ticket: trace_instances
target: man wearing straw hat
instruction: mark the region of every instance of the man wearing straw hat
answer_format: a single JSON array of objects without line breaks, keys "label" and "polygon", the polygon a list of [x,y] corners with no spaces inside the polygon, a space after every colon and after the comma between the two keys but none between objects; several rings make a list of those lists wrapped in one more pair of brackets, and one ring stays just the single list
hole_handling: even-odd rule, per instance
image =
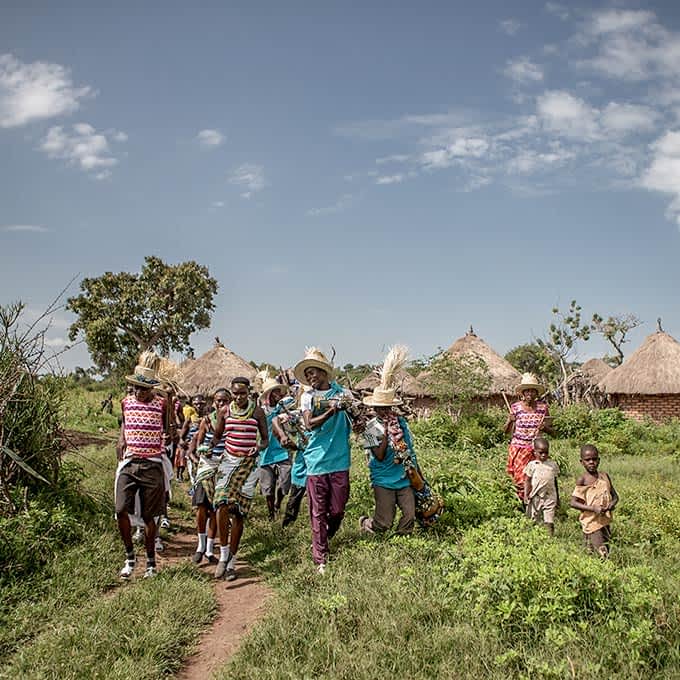
[{"label": "man wearing straw hat", "polygon": [[533,440],[542,432],[551,433],[549,410],[546,402],[538,399],[539,395],[545,390],[532,373],[524,373],[520,383],[516,388],[516,393],[520,396],[520,400],[511,405],[504,432],[513,434],[508,449],[508,457],[506,470],[513,480],[518,498],[524,502],[524,471],[528,463],[535,458]]},{"label": "man wearing straw hat", "polygon": [[394,522],[397,506],[401,509],[402,515],[395,533],[404,535],[412,533],[416,517],[416,505],[414,492],[404,464],[404,454],[408,455],[409,463],[418,468],[411,434],[405,419],[393,412],[393,406],[402,405],[402,400],[396,396],[396,377],[407,359],[407,347],[395,346],[388,352],[380,372],[380,383],[369,396],[364,397],[363,402],[374,409],[377,418],[369,422],[364,434],[365,442],[364,447],[370,451],[369,470],[375,501],[375,509],[373,517],[361,516],[360,529],[368,533],[381,533],[389,530]]},{"label": "man wearing straw hat", "polygon": [[309,433],[308,445],[303,453],[307,467],[307,478],[306,487],[309,499],[312,534],[312,557],[320,574],[324,573],[329,551],[328,541],[340,528],[349,494],[350,443],[349,438],[351,430],[349,418],[342,405],[353,398],[352,393],[332,381],[333,366],[318,348],[308,348],[305,357],[294,368],[295,377],[302,384],[311,388],[303,393],[301,400],[301,409],[305,426]]},{"label": "man wearing straw hat", "polygon": [[135,555],[129,516],[135,512],[135,495],[139,493],[141,516],[145,524],[145,544],[147,560],[145,578],[155,576],[156,569],[154,544],[157,530],[155,518],[163,514],[165,507],[165,485],[163,461],[166,433],[169,429],[168,416],[165,399],[154,392],[161,384],[157,376],[159,358],[152,352],[145,352],[141,356],[133,374],[126,376],[126,380],[133,388],[133,394],[125,397],[121,403],[122,421],[117,450],[119,462],[115,491],[115,507],[120,534],[126,549],[126,561],[119,575],[124,578],[131,577],[135,566]]},{"label": "man wearing straw hat", "polygon": [[272,422],[281,412],[279,405],[280,401],[288,390],[287,386],[280,383],[275,378],[267,377],[263,382],[260,397],[260,402],[265,413],[269,437],[269,446],[261,452],[259,463],[259,479],[261,492],[265,497],[268,509],[269,519],[274,520],[284,498],[289,493],[291,482],[291,463],[289,453],[283,446],[273,431]]}]

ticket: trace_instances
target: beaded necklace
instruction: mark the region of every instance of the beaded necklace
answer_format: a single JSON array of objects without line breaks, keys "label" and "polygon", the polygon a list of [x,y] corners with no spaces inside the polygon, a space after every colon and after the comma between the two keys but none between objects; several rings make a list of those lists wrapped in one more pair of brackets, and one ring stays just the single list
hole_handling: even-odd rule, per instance
[{"label": "beaded necklace", "polygon": [[240,420],[245,420],[250,418],[253,414],[256,407],[256,403],[253,400],[249,399],[248,404],[242,410],[238,408],[235,401],[232,401],[229,407],[229,417]]}]

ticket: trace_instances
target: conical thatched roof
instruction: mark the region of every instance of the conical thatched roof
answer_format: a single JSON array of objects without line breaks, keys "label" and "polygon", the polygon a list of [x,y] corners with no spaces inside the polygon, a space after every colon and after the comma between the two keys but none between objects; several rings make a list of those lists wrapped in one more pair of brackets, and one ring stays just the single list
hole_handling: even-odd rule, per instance
[{"label": "conical thatched roof", "polygon": [[181,386],[189,395],[198,393],[211,394],[220,387],[230,387],[231,380],[236,377],[246,377],[253,381],[257,371],[246,361],[220,343],[201,356],[197,359],[185,361],[181,367],[184,378]]},{"label": "conical thatched roof", "polygon": [[620,366],[613,370],[601,380],[597,387],[609,394],[680,394],[680,343],[663,331],[657,331],[646,338],[641,346]]},{"label": "conical thatched roof", "polygon": [[601,359],[597,358],[593,358],[584,363],[578,370],[578,372],[588,384],[596,385],[614,369]]},{"label": "conical thatched roof", "polygon": [[[427,390],[417,379],[406,371],[402,369],[397,375],[398,392],[408,397],[419,397],[427,395]],[[371,373],[353,386],[356,391],[371,391],[377,387],[380,381],[379,376],[374,372]]]},{"label": "conical thatched roof", "polygon": [[[467,355],[475,355],[483,359],[487,366],[491,380],[487,394],[494,395],[504,392],[514,393],[515,388],[521,382],[521,375],[508,361],[499,355],[486,343],[476,335],[471,327],[468,332],[452,344],[447,351],[452,357],[457,358]],[[427,376],[427,370],[417,376],[419,381],[426,382]]]}]

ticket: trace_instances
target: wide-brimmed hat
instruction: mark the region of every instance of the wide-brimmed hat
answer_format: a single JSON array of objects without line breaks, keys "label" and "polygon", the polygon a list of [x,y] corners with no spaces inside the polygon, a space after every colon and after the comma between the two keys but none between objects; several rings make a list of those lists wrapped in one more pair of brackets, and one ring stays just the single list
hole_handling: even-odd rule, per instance
[{"label": "wide-brimmed hat", "polygon": [[403,403],[402,399],[396,396],[396,389],[381,389],[380,387],[376,387],[371,395],[368,395],[363,398],[363,403],[369,406],[381,406],[388,407],[402,404]]},{"label": "wide-brimmed hat", "polygon": [[132,385],[136,385],[141,387],[156,388],[160,388],[160,383],[154,370],[145,366],[137,365],[134,370],[134,374],[125,376],[125,380]]},{"label": "wide-brimmed hat", "polygon": [[532,373],[523,373],[521,381],[517,386],[515,390],[517,394],[521,394],[525,391],[531,389],[535,389],[540,395],[544,390],[544,386],[539,383],[537,377]]},{"label": "wide-brimmed hat", "polygon": [[310,385],[304,373],[307,368],[311,367],[315,367],[326,372],[330,381],[332,379],[334,371],[333,366],[320,349],[313,347],[306,348],[305,357],[301,361],[297,363],[293,370],[296,379],[303,385]]},{"label": "wide-brimmed hat", "polygon": [[264,379],[260,393],[260,397],[262,402],[266,403],[270,392],[276,389],[281,389],[282,393],[288,392],[288,386],[284,384],[278,382],[275,378],[268,377]]}]

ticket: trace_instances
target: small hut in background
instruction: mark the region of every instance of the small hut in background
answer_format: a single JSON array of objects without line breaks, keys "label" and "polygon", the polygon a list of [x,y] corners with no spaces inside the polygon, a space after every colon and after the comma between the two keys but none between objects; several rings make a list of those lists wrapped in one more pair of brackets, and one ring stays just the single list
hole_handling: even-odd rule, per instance
[{"label": "small hut in background", "polygon": [[[514,390],[521,380],[521,375],[509,362],[498,354],[485,342],[475,334],[471,326],[469,331],[462,337],[456,340],[447,350],[448,354],[454,358],[458,358],[471,355],[481,358],[486,364],[491,382],[489,388],[484,394],[480,394],[477,401],[483,405],[505,407],[505,402],[503,398],[503,393],[514,394]],[[417,376],[419,382],[427,386],[427,369]]]},{"label": "small hut in background", "polygon": [[613,404],[617,406],[628,416],[639,420],[648,417],[658,422],[675,417],[680,417],[680,343],[664,331],[659,330],[646,338],[640,347],[620,366],[610,372],[598,383],[598,387],[609,396]]},{"label": "small hut in background", "polygon": [[180,366],[183,374],[182,389],[190,395],[201,393],[207,396],[213,394],[215,390],[221,387],[230,387],[231,380],[236,377],[246,377],[253,382],[257,373],[256,369],[245,360],[226,347],[216,338],[215,346],[197,359],[188,359]]},{"label": "small hut in background", "polygon": [[[427,393],[427,389],[413,376],[403,369],[399,373],[398,387],[398,392],[410,408],[419,416],[427,416],[432,410],[436,404],[435,399]],[[354,390],[359,392],[364,396],[371,393],[379,383],[380,379],[376,372],[372,372],[352,387]]]},{"label": "small hut in background", "polygon": [[585,402],[594,408],[602,408],[606,407],[608,402],[607,395],[598,388],[598,383],[614,369],[601,359],[597,358],[593,358],[584,363],[581,367],[576,370],[569,380],[569,386],[570,398],[574,403]]}]

